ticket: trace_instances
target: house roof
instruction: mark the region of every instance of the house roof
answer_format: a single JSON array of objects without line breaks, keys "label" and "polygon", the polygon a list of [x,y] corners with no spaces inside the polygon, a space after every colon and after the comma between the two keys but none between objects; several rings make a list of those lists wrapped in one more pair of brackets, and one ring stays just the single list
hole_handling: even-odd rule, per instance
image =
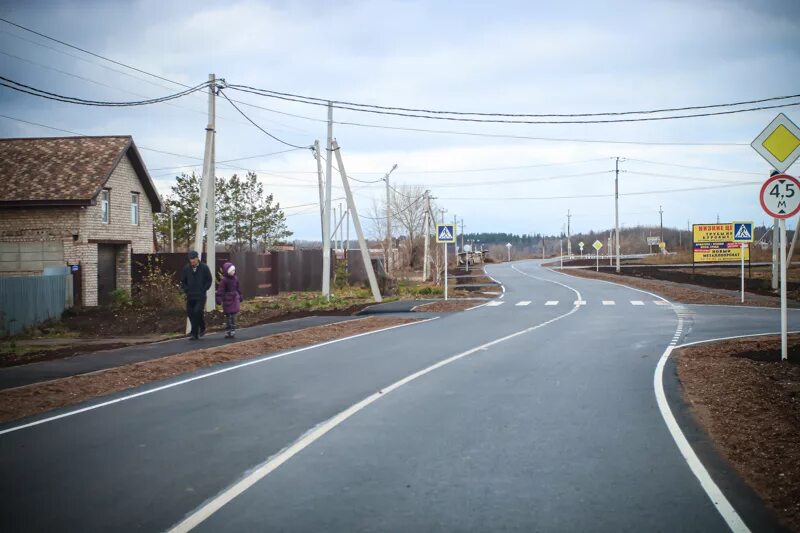
[{"label": "house roof", "polygon": [[128,156],[139,178],[155,212],[161,212],[163,205],[131,136],[103,136],[98,137],[63,137],[0,139],[0,207],[53,206],[78,206],[93,205],[98,195],[123,157]]}]

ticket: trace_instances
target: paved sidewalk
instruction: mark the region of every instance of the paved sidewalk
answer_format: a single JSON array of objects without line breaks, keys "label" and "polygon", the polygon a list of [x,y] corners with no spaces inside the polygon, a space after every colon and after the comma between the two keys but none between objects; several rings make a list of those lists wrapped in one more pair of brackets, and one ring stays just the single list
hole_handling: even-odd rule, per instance
[{"label": "paved sidewalk", "polygon": [[313,316],[238,329],[235,341],[224,339],[224,332],[209,333],[198,341],[182,338],[109,350],[93,352],[62,359],[38,362],[0,369],[0,390],[67,377],[164,357],[199,349],[215,347],[236,342],[254,339],[270,335],[360,318],[355,316]]}]

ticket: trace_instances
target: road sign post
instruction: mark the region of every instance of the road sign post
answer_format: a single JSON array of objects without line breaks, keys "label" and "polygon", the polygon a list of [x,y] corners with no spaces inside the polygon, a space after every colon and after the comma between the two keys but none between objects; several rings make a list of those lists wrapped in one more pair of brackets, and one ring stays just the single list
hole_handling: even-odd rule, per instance
[{"label": "road sign post", "polygon": [[511,260],[511,247],[512,247],[511,243],[507,243],[506,245],[508,254],[508,262],[512,261]]},{"label": "road sign post", "polygon": [[753,222],[733,222],[733,238],[734,242],[740,242],[741,250],[741,302],[744,303],[745,299],[745,271],[744,269],[746,250],[749,246],[747,243],[753,242]]},{"label": "road sign post", "polygon": [[456,242],[455,238],[456,230],[455,224],[436,224],[436,242],[443,244],[444,248],[444,299],[448,300],[448,260],[447,245]]},{"label": "road sign post", "polygon": [[593,246],[596,251],[596,271],[599,272],[599,252],[603,245],[602,244],[599,240],[596,240],[593,244]]},{"label": "road sign post", "polygon": [[765,181],[760,192],[760,203],[765,212],[779,220],[780,246],[780,288],[781,310],[781,342],[782,360],[788,360],[788,327],[787,306],[786,223],[786,219],[791,217],[800,212],[800,181],[793,177],[786,174],[776,174]]},{"label": "road sign post", "polygon": [[581,259],[582,257],[584,247],[584,243],[582,241],[577,244],[579,244],[580,254]]}]

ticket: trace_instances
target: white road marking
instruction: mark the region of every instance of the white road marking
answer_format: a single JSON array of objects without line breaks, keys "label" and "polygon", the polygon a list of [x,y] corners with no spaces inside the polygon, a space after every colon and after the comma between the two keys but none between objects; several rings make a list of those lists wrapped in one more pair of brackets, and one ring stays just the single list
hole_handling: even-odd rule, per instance
[{"label": "white road marking", "polygon": [[531,304],[531,301],[521,301],[514,305],[519,306],[527,306]]},{"label": "white road marking", "polygon": [[654,374],[654,388],[658,406],[666,425],[685,460],[715,507],[727,524],[732,532],[746,532],[750,530],[714,481],[692,448],[679,426],[669,406],[664,389],[663,380],[664,367],[675,346],[670,344],[664,352],[659,361]]},{"label": "white road marking", "polygon": [[[677,423],[666,399],[663,384],[663,375],[665,364],[675,347],[674,341],[667,348],[659,360],[654,375],[654,387],[659,409],[672,436],[684,458],[706,493],[731,530],[735,532],[748,532],[749,530],[741,518],[721,491],[711,478],[708,472],[697,457]],[[652,296],[666,302],[668,300],[656,294],[617,283],[603,280],[591,280],[593,281],[615,285]],[[678,326],[676,331],[682,332],[685,308],[679,305],[672,304],[672,308],[678,317]],[[567,275],[551,269],[552,272]],[[681,345],[686,346],[694,343]]]},{"label": "white road marking", "polygon": [[[182,521],[170,529],[170,533],[184,533],[192,530],[240,495],[313,443],[354,415],[386,395],[415,380],[438,369],[472,354],[541,328],[566,317],[578,311],[579,307],[575,306],[570,311],[544,322],[494,340],[450,357],[406,377],[369,396],[321,424],[286,449],[254,469],[242,479],[207,502],[190,514]],[[552,280],[542,280],[566,287],[575,292],[580,301],[581,295],[576,289]]]},{"label": "white road marking", "polygon": [[505,303],[504,301],[494,300],[495,301],[488,302],[486,305],[491,307],[503,305]]},{"label": "white road marking", "polygon": [[645,305],[643,301],[637,300],[631,300],[630,303],[635,306],[641,306]]},{"label": "white road marking", "polygon": [[263,357],[196,376],[111,400],[38,420],[28,423],[0,430],[1,435],[36,426],[111,405],[168,389],[199,380],[280,358],[321,347],[369,335],[409,326],[416,325],[438,319],[439,317],[431,318],[409,323],[392,326],[362,333],[292,350],[285,352]]},{"label": "white road marking", "polygon": [[602,303],[602,305],[607,306],[613,306],[615,305],[615,301],[611,300],[603,300]]},{"label": "white road marking", "polygon": [[669,302],[660,300],[653,300],[653,303],[656,305],[662,306],[666,306],[670,305]]},{"label": "white road marking", "polygon": [[559,301],[547,301],[545,304],[545,306],[553,306],[558,305]]},{"label": "white road marking", "polygon": [[586,305],[586,301],[584,300],[576,300],[574,303],[575,306],[581,306]]}]

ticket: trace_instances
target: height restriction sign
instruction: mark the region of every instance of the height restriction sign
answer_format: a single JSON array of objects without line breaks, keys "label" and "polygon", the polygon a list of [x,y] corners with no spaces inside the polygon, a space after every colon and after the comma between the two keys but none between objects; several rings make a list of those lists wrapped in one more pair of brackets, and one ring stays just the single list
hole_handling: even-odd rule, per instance
[{"label": "height restriction sign", "polygon": [[800,181],[793,177],[786,174],[776,174],[765,181],[760,192],[760,200],[763,210],[772,217],[780,219],[785,219],[790,218],[800,211]]}]

